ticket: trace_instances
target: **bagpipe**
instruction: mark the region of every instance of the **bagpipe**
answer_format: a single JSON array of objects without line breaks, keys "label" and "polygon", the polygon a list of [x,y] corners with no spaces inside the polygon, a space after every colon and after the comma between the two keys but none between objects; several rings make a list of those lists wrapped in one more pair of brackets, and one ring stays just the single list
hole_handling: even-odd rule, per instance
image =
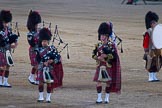
[{"label": "bagpipe", "polygon": [[[59,53],[61,53],[66,47],[67,49],[67,58],[69,59],[70,58],[68,48],[68,43],[64,42],[62,38],[60,37],[58,29],[58,27],[56,24],[53,36],[53,39],[51,44],[55,46],[56,46],[56,48],[58,52]],[[43,27],[47,27],[51,32],[52,34],[52,29],[50,28],[52,28],[51,24],[52,26],[51,22],[47,22],[43,21],[42,24]]]},{"label": "bagpipe", "polygon": [[14,34],[16,34],[19,38],[20,36],[18,24],[18,22],[11,22],[10,25],[10,29],[13,35]]},{"label": "bagpipe", "polygon": [[[49,46],[47,48],[41,49],[40,48],[39,55],[41,59],[40,59],[42,63],[47,62],[48,60],[53,59],[54,59],[54,62],[57,63],[60,61],[60,57],[58,54],[57,56],[56,49],[53,45]],[[54,82],[54,78],[51,73],[50,70],[50,66],[45,66],[42,64],[43,72],[43,79],[45,83],[53,83]],[[50,58],[53,57],[55,58]]]},{"label": "bagpipe", "polygon": [[114,33],[114,37],[115,36],[113,40],[111,40],[117,44],[118,47],[121,43],[121,53],[123,53],[122,43],[122,39]]},{"label": "bagpipe", "polygon": [[[52,44],[56,43],[54,42],[57,41],[57,45],[56,49],[58,50],[58,53],[61,53],[66,47],[67,49],[67,58],[69,59],[70,58],[69,55],[68,47],[68,43],[65,43],[61,38],[59,34],[58,27],[56,24],[55,29],[53,37]],[[63,46],[60,48],[60,47],[62,44]]]},{"label": "bagpipe", "polygon": [[[11,44],[15,42],[18,38],[19,37],[20,37],[19,29],[18,26],[18,22],[11,22],[9,28],[10,33],[9,40],[10,45]],[[6,56],[7,64],[10,66],[14,66],[14,63],[10,50],[6,50],[5,54]],[[14,52],[14,48],[12,52],[13,54]]]},{"label": "bagpipe", "polygon": [[48,48],[42,49],[42,51],[39,51],[39,54],[41,58],[42,62],[45,62],[49,60],[50,58],[51,60],[51,56],[53,59],[53,56],[55,61],[53,62],[58,63],[60,61],[60,57],[57,53],[56,48],[52,45],[50,46],[46,47]]},{"label": "bagpipe", "polygon": [[42,24],[43,27],[47,27],[51,32],[51,22],[47,22],[43,21]]}]

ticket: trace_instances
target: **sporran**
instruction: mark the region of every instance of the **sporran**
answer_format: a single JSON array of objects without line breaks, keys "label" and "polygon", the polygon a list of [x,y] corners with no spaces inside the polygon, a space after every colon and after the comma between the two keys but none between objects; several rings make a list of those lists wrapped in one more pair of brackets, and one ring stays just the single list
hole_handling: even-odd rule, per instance
[{"label": "sporran", "polygon": [[111,79],[111,78],[108,73],[106,69],[106,66],[100,66],[99,74],[98,79],[98,81],[105,82],[112,80]]},{"label": "sporran", "polygon": [[9,50],[6,50],[6,54],[5,52],[6,56],[7,64],[10,66],[14,66],[14,64],[12,56]]},{"label": "sporran", "polygon": [[54,82],[53,77],[49,70],[49,67],[44,67],[43,70],[43,79],[45,83],[53,83]]}]

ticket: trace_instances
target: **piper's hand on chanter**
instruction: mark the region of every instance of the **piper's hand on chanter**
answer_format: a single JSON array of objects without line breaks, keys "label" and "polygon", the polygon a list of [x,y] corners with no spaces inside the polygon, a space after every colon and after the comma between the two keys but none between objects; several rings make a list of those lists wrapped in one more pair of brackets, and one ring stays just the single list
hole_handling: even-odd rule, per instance
[{"label": "piper's hand on chanter", "polygon": [[48,62],[49,61],[42,63],[46,66],[48,66]]},{"label": "piper's hand on chanter", "polygon": [[49,63],[47,64],[52,64],[54,61],[51,59],[47,61]]},{"label": "piper's hand on chanter", "polygon": [[98,56],[98,60],[101,61],[105,61],[105,58],[108,56],[105,54],[100,54],[102,55]]},{"label": "piper's hand on chanter", "polygon": [[45,66],[49,66],[48,65],[53,63],[54,61],[51,59],[50,59],[45,62],[44,63]]}]

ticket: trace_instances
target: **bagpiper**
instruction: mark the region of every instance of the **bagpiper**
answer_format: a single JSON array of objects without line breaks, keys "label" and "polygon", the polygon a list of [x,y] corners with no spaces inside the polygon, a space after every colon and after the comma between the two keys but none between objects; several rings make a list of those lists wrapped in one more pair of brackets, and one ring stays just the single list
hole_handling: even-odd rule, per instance
[{"label": "bagpiper", "polygon": [[47,86],[47,91],[46,98],[46,102],[50,103],[51,102],[51,98],[52,86],[51,84],[55,82],[57,78],[56,77],[53,73],[54,64],[60,63],[61,60],[60,59],[61,57],[57,51],[57,50],[53,45],[49,46],[49,43],[51,39],[52,34],[51,33],[47,28],[42,28],[39,33],[39,47],[37,51],[37,60],[39,64],[38,67],[39,84],[38,88],[39,90],[39,95],[38,102],[43,102],[44,100],[44,95],[43,97],[44,91],[44,85],[46,82]]},{"label": "bagpiper", "polygon": [[9,27],[10,22],[11,24],[12,18],[12,13],[8,10],[1,10],[0,15],[0,86],[7,87],[11,87],[11,86],[8,82],[9,72],[10,74],[9,70],[10,66],[13,66],[14,64],[11,53],[11,49],[17,48],[16,47],[18,44],[18,35],[17,35],[12,32],[12,28]]},{"label": "bagpiper", "polygon": [[110,41],[110,39],[109,38],[112,33],[112,27],[106,22],[102,22],[104,23],[101,23],[98,29],[98,33],[99,39],[100,41],[95,45],[95,49],[93,50],[92,57],[96,62],[97,63],[96,70],[93,81],[97,82],[96,87],[97,93],[97,98],[96,103],[98,104],[103,102],[102,97],[102,83],[106,83],[105,92],[105,96],[104,103],[109,103],[109,98],[110,92],[113,92],[120,93],[121,87],[121,73],[120,62],[116,47],[115,43]]},{"label": "bagpiper", "polygon": [[40,14],[36,11],[33,11],[31,10],[28,17],[27,23],[27,27],[29,31],[27,34],[27,39],[30,46],[29,49],[29,55],[32,68],[32,69],[28,78],[28,81],[32,84],[38,85],[38,83],[39,83],[37,79],[38,63],[36,59],[36,51],[35,51],[38,47],[38,42],[39,38],[38,34],[39,34],[38,24],[41,23],[41,18]]}]

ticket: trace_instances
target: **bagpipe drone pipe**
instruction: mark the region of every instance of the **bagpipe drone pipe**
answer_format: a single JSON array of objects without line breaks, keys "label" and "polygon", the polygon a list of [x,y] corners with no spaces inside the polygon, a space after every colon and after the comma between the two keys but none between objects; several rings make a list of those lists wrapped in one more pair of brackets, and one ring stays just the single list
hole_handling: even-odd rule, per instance
[{"label": "bagpipe drone pipe", "polygon": [[[19,29],[18,24],[18,22],[11,22],[9,28],[9,34],[11,34],[7,37],[9,37],[9,42],[10,44],[15,43],[18,41],[18,37],[20,37]],[[13,49],[13,51],[14,51],[14,50]]]},{"label": "bagpipe drone pipe", "polygon": [[[55,46],[58,52],[59,53],[61,53],[66,47],[67,49],[67,56],[68,60],[70,57],[69,56],[68,43],[64,42],[60,35],[59,34],[58,27],[56,24],[53,36],[52,43],[51,44]],[[52,23],[51,22],[47,22],[43,21],[41,26],[43,26],[38,28],[41,29],[43,27],[47,27],[51,32],[52,34],[52,28],[51,30],[52,26]]]},{"label": "bagpipe drone pipe", "polygon": [[53,37],[52,44],[55,44],[56,46],[57,51],[58,49],[58,53],[61,53],[66,47],[67,49],[67,58],[69,59],[70,58],[69,55],[68,47],[68,43],[65,43],[61,37],[60,37],[58,29],[58,27],[56,24]]},{"label": "bagpipe drone pipe", "polygon": [[123,40],[118,36],[114,33],[115,38],[114,39],[113,41],[116,42],[116,43],[118,47],[121,43],[121,53],[123,53],[122,42]]}]

